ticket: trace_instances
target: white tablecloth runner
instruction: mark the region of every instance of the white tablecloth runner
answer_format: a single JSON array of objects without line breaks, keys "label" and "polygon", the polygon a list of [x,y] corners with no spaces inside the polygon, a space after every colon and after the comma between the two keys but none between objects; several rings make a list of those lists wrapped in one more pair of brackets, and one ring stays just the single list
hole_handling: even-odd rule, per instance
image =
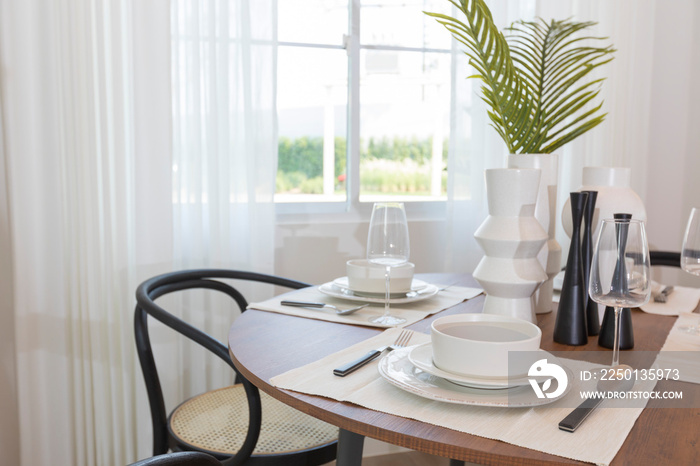
[{"label": "white tablecloth runner", "polygon": [[[684,313],[692,313],[697,307],[700,300],[700,289],[696,288],[678,286],[674,286],[673,292],[667,296],[667,301],[664,303],[656,303],[652,297],[647,304],[641,306],[641,310],[648,313],[672,316],[677,316]],[[665,286],[653,282],[652,287],[653,292],[658,292]]]},{"label": "white tablecloth runner", "polygon": [[[317,286],[286,293],[263,302],[249,304],[249,308],[327,321],[384,328],[385,326],[369,322],[370,318],[384,314],[384,304],[375,303],[353,314],[342,316],[336,315],[333,309],[314,309],[284,306],[279,303],[283,300],[291,300],[309,302],[321,302],[334,305],[341,309],[347,309],[364,303],[360,302],[334,298],[319,291]],[[439,292],[431,298],[400,304],[392,304],[390,308],[392,315],[403,317],[407,319],[401,327],[409,325],[421,320],[430,315],[448,308],[481,294],[484,290],[453,285]]]},{"label": "white tablecloth runner", "polygon": [[657,358],[657,363],[661,368],[668,369],[678,369],[680,373],[680,380],[693,383],[700,383],[700,335],[688,333],[682,328],[688,326],[700,326],[700,314],[681,314],[671,330],[662,349]]},{"label": "white tablecloth runner", "polygon": [[[370,350],[393,342],[400,330],[390,329],[379,335],[315,362],[272,378],[271,384],[281,388],[353,403],[371,409],[450,428],[459,431],[577,460],[604,465],[608,465],[621,447],[643,408],[604,408],[606,401],[573,434],[558,429],[558,423],[578,404],[567,397],[580,397],[578,381],[564,399],[548,405],[534,408],[506,408],[470,406],[444,403],[423,398],[399,389],[383,379],[377,372],[377,362],[373,362],[344,378],[332,375],[332,369],[364,354]],[[576,374],[583,368],[599,367],[588,363],[559,358]],[[417,332],[412,338],[411,345],[429,341],[430,336]]]}]

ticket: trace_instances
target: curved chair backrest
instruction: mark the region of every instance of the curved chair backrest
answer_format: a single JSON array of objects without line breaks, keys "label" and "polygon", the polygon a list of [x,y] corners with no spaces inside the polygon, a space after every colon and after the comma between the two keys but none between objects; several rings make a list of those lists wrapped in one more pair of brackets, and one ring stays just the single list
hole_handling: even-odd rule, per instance
[{"label": "curved chair backrest", "polygon": [[679,252],[659,251],[650,251],[650,266],[658,266],[681,267],[681,255]]},{"label": "curved chair backrest", "polygon": [[153,456],[165,454],[169,448],[169,442],[167,426],[167,415],[161,386],[150,341],[147,320],[149,315],[210,351],[230,366],[236,372],[236,380],[243,384],[247,396],[249,415],[248,431],[242,447],[226,464],[240,464],[250,457],[259,437],[261,422],[261,404],[258,389],[241,375],[234,366],[229,356],[227,346],[203,332],[173,315],[154,302],[158,298],[171,292],[193,289],[205,289],[214,290],[227,294],[236,302],[241,312],[245,311],[248,303],[242,294],[232,286],[219,280],[246,280],[297,289],[312,286],[306,283],[275,276],[250,272],[221,269],[202,269],[181,271],[163,274],[144,281],[136,290],[136,304],[134,320],[135,339],[139,359],[144,377],[150,405],[153,428]]},{"label": "curved chair backrest", "polygon": [[175,452],[173,453],[165,454],[156,456],[132,463],[128,466],[219,466],[222,464],[212,456],[201,452]]}]

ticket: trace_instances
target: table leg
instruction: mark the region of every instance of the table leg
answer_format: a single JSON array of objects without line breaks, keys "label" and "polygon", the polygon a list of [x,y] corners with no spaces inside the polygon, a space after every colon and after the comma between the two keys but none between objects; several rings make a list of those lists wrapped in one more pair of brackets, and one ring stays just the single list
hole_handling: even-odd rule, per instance
[{"label": "table leg", "polygon": [[348,431],[344,429],[340,429],[339,434],[338,446],[336,462],[336,466],[360,466],[362,462],[363,447],[364,441],[364,436]]}]

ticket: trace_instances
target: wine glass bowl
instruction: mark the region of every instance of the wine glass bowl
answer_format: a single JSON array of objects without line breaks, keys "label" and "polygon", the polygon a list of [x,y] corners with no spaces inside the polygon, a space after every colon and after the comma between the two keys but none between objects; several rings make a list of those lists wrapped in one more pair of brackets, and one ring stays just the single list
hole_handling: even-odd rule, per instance
[{"label": "wine glass bowl", "polygon": [[693,275],[700,276],[700,210],[697,208],[693,208],[689,217],[684,236],[681,257],[681,267],[684,271]]},{"label": "wine glass bowl", "polygon": [[[694,207],[691,211],[685,231],[681,253],[681,268],[686,272],[693,275],[700,276],[700,209]],[[700,335],[700,326],[696,325],[690,326],[683,326],[679,328],[688,333],[696,335]]]},{"label": "wine glass bowl", "polygon": [[607,219],[602,222],[591,265],[589,284],[589,294],[594,301],[603,305],[613,307],[615,315],[615,322],[612,367],[619,365],[619,317],[621,309],[641,306],[648,302],[651,292],[649,252],[644,223],[638,220],[624,219]]},{"label": "wine glass bowl", "polygon": [[407,320],[390,314],[391,268],[406,263],[410,255],[410,246],[407,221],[404,205],[398,202],[383,202],[374,204],[369,227],[367,246],[367,257],[368,261],[385,267],[385,310],[382,316],[370,318],[371,322],[384,325],[393,326],[403,323]]}]

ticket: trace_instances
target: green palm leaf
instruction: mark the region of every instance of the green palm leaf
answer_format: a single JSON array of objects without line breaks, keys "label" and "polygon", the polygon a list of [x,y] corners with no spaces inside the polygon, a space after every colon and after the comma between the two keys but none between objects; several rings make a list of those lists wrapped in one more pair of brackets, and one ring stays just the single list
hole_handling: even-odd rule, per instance
[{"label": "green palm leaf", "polygon": [[[508,38],[514,62],[531,74],[530,82],[534,84],[533,92],[536,96],[539,104],[536,118],[537,122],[538,135],[530,140],[531,144],[524,148],[523,152],[534,153],[554,152],[564,144],[595,127],[604,120],[605,114],[600,112],[601,104],[589,109],[600,92],[601,79],[586,82],[582,81],[594,70],[612,60],[611,54],[615,51],[612,47],[596,47],[581,45],[586,41],[603,39],[590,37],[576,37],[575,34],[594,25],[593,22],[552,21],[547,23],[540,19],[532,22],[519,21],[507,30],[513,33]],[[538,41],[533,41],[531,37],[537,37]]]},{"label": "green palm leaf", "polygon": [[490,12],[483,0],[463,0],[459,3],[450,1],[465,14],[466,22],[446,15],[435,13],[425,13],[435,18],[451,32],[455,39],[467,47],[465,52],[482,83],[482,98],[491,108],[488,114],[494,127],[504,141],[511,152],[517,152],[526,146],[534,121],[530,86],[523,81],[512,61],[508,44],[504,36],[495,25]]},{"label": "green palm leaf", "polygon": [[601,112],[602,102],[596,103],[603,79],[586,80],[595,69],[611,61],[615,49],[611,46],[597,47],[584,44],[605,38],[581,37],[578,33],[597,24],[593,22],[554,21],[518,21],[506,30],[511,34],[505,37],[494,24],[491,13],[483,0],[448,0],[465,15],[463,20],[436,13],[425,13],[435,18],[461,43],[467,47],[465,53],[476,72],[475,77],[482,80],[482,98],[490,107],[488,114],[493,126],[504,141],[511,153],[550,153],[600,124],[607,114]]}]

